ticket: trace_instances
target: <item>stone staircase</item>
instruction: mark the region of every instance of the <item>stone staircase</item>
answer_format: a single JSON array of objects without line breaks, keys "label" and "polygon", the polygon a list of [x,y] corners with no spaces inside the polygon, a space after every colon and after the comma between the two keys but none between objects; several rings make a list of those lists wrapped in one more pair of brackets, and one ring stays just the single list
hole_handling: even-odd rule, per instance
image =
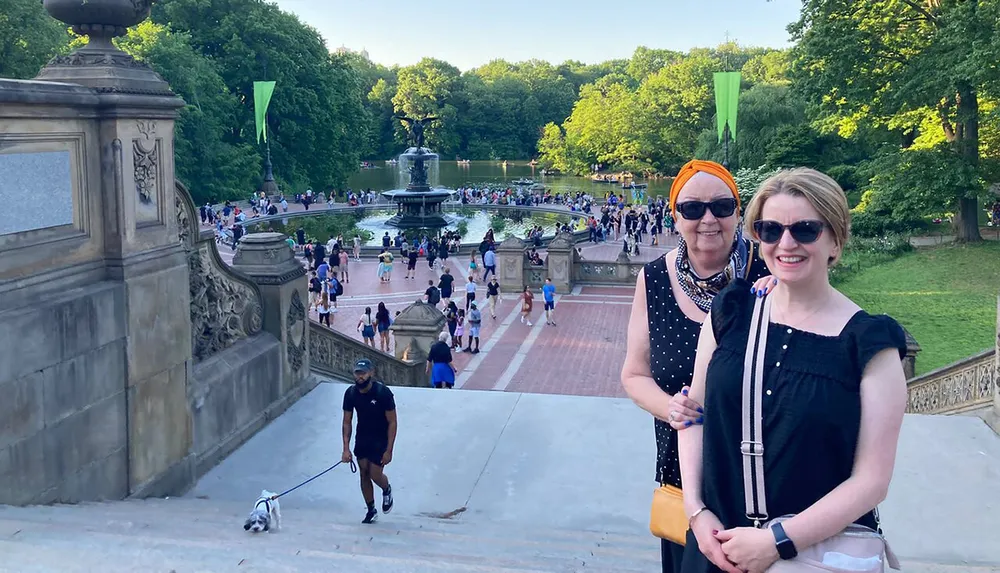
[{"label": "stone staircase", "polygon": [[321,509],[284,509],[283,529],[279,532],[254,534],[242,530],[249,504],[185,498],[83,504],[71,506],[0,507],[0,572],[105,572],[284,571],[419,572],[553,572],[576,571],[611,572],[646,572],[658,570],[658,544],[646,535],[526,527],[511,523],[467,523],[459,516],[449,519],[413,516],[382,515],[375,525],[361,525],[358,516],[337,515]]}]

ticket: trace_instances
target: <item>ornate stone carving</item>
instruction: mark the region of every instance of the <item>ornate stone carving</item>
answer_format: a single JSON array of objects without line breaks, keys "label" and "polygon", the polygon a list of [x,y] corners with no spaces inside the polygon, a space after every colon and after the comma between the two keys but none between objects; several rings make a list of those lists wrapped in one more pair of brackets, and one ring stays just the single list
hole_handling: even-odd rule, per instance
[{"label": "ornate stone carving", "polygon": [[137,124],[137,130],[143,137],[133,139],[133,161],[134,179],[137,196],[136,218],[139,223],[159,221],[158,203],[159,189],[160,144],[155,132],[155,122],[139,120]]},{"label": "ornate stone carving", "polygon": [[139,69],[150,69],[148,65],[144,62],[140,61],[125,53],[105,52],[77,52],[67,55],[58,55],[52,58],[47,65],[52,66],[75,66],[79,67],[90,66],[106,66]]},{"label": "ornate stone carving", "polygon": [[997,377],[995,351],[988,351],[937,371],[910,380],[908,384],[908,402],[907,413],[940,414],[959,413],[992,403]]},{"label": "ornate stone carving", "polygon": [[259,295],[254,288],[237,280],[219,268],[208,251],[213,245],[206,243],[189,253],[193,357],[199,361],[231,346],[237,341],[260,332],[262,327],[263,317]]},{"label": "ornate stone carving", "polygon": [[408,363],[381,352],[345,335],[322,326],[310,320],[309,348],[310,366],[311,370],[346,380],[353,379],[353,366],[358,359],[365,358],[370,359],[375,367],[375,376],[387,384],[395,386],[429,386],[429,381],[424,371],[424,362]]},{"label": "ornate stone carving", "polygon": [[289,362],[294,372],[299,372],[303,365],[306,351],[305,330],[308,326],[306,322],[306,310],[298,290],[292,292],[290,304],[286,319],[287,339],[286,346]]},{"label": "ornate stone carving", "polygon": [[184,201],[179,194],[175,194],[175,206],[177,223],[178,235],[179,240],[184,244],[188,244],[193,234],[193,230],[191,224],[191,219],[184,204]]}]

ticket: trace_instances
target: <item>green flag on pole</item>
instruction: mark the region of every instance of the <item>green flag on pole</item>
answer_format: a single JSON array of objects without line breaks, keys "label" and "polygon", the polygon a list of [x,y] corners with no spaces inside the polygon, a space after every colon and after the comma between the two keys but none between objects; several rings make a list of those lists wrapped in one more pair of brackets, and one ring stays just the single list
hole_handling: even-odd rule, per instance
[{"label": "green flag on pole", "polygon": [[262,134],[264,141],[267,141],[266,117],[267,110],[276,84],[276,81],[259,81],[254,83],[254,93],[255,113],[257,140],[259,144]]},{"label": "green flag on pole", "polygon": [[736,141],[737,131],[737,108],[741,77],[741,72],[715,72],[714,81],[716,101],[718,138],[722,141],[724,134],[725,126],[728,121],[732,141]]}]

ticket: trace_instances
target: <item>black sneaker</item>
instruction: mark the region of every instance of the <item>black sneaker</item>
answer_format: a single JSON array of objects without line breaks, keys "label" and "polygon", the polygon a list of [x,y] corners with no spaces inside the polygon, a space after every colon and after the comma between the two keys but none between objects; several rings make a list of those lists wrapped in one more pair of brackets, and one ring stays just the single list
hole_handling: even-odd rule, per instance
[{"label": "black sneaker", "polygon": [[377,519],[378,513],[374,506],[373,506],[368,509],[366,516],[362,522],[364,524],[369,524],[374,523]]},{"label": "black sneaker", "polygon": [[393,500],[391,488],[383,492],[383,500],[382,509],[383,513],[389,513],[393,506]]}]

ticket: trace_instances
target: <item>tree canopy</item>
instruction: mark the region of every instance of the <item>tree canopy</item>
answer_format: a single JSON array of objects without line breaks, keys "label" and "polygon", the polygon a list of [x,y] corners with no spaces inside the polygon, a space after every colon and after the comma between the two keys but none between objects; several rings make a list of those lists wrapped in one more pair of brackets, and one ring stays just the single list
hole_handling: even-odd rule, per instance
[{"label": "tree canopy", "polygon": [[[725,161],[751,179],[772,169],[804,165],[831,173],[851,195],[858,230],[873,234],[912,227],[932,216],[955,216],[961,239],[975,240],[987,186],[1000,180],[1000,4],[995,0],[803,0],[800,18],[788,28],[795,45],[785,51],[729,43],[684,52],[639,46],[629,58],[596,63],[495,60],[464,72],[445,61],[426,58],[411,66],[384,66],[352,52],[332,53],[317,31],[266,0],[176,0],[155,4],[151,20],[134,28],[117,44],[158,71],[187,102],[177,121],[177,171],[199,200],[244,197],[259,184],[264,150],[255,137],[252,86],[258,79],[278,82],[267,118],[276,177],[285,192],[342,189],[360,161],[393,158],[406,147],[405,131],[397,116],[439,117],[426,131],[426,143],[444,157],[497,160],[538,158],[545,167],[584,175],[597,163],[605,169],[669,176],[692,156]],[[30,79],[54,55],[81,41],[45,13],[38,0],[0,0],[0,76]],[[738,139],[724,146],[716,134],[713,72],[741,71]]]}]

